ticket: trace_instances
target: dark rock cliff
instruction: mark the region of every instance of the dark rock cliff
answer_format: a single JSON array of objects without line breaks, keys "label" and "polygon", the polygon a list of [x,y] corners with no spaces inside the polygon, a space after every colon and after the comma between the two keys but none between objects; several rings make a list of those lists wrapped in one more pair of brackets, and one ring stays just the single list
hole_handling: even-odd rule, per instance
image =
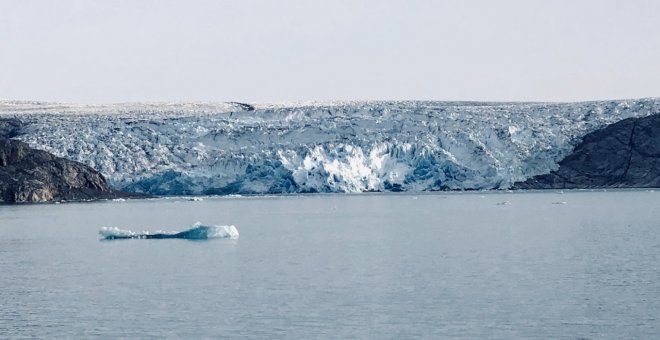
[{"label": "dark rock cliff", "polygon": [[592,188],[639,188],[660,187],[660,114],[643,118],[634,118],[626,119],[584,136],[582,143],[577,146],[573,152],[559,163],[559,169],[548,174],[533,177],[525,181],[514,184],[514,189],[569,189]]},{"label": "dark rock cliff", "polygon": [[96,171],[85,165],[55,156],[47,152],[30,148],[27,144],[16,140],[5,140],[0,140],[0,203],[37,202],[73,201],[97,199],[127,197],[132,197],[137,195],[115,191],[108,186],[104,177]]},{"label": "dark rock cliff", "polygon": [[74,201],[100,199],[128,197],[144,197],[140,195],[121,192],[111,189],[102,175],[93,169],[83,164],[55,156],[47,152],[30,148],[27,144],[20,141],[7,139],[16,135],[20,129],[21,123],[15,119],[0,119],[0,203],[39,202]]}]

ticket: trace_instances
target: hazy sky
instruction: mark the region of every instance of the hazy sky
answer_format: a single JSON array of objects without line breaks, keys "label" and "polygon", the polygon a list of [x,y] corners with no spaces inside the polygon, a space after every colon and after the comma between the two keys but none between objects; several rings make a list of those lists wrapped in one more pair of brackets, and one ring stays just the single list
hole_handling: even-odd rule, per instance
[{"label": "hazy sky", "polygon": [[223,101],[274,102],[298,100],[400,99],[566,101],[660,96],[660,0],[474,0],[438,1],[336,0],[286,0],[178,1],[0,0],[0,98],[87,102],[156,101]]}]

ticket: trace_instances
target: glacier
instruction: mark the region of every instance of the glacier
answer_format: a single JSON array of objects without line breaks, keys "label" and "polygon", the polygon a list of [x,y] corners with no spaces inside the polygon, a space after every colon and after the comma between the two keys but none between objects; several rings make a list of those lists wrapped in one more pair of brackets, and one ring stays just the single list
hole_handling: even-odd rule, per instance
[{"label": "glacier", "polygon": [[0,101],[0,116],[21,120],[21,128],[14,137],[28,143],[32,147],[89,165],[102,173],[115,188],[127,191],[164,195],[207,195],[339,192],[469,190],[508,189],[516,182],[557,169],[557,163],[571,152],[584,135],[626,118],[643,117],[660,113],[660,99],[649,99],[600,101],[573,103],[499,103],[477,102],[397,101],[260,104],[226,103],[137,103],[89,105],[19,101]]}]

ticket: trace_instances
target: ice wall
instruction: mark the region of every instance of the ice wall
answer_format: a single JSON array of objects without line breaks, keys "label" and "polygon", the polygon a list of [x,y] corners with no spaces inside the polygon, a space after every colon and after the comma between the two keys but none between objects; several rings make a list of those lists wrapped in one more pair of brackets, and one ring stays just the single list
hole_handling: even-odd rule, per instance
[{"label": "ice wall", "polygon": [[395,102],[350,102],[265,105],[185,103],[169,104],[123,104],[98,106],[72,105],[32,102],[0,102],[0,115],[19,118],[23,124],[18,138],[37,148],[90,165],[100,171],[119,189],[165,195],[325,192],[412,191],[508,188],[515,182],[556,169],[558,161],[571,152],[585,134],[628,117],[641,117],[660,113],[660,99],[642,99],[637,100],[566,103]]}]

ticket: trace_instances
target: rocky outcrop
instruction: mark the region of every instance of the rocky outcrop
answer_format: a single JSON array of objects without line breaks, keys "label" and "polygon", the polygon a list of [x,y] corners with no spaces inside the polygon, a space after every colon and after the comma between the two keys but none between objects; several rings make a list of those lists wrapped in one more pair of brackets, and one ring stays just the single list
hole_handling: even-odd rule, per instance
[{"label": "rocky outcrop", "polygon": [[113,190],[108,186],[104,177],[92,168],[79,163],[55,156],[47,152],[30,148],[27,144],[17,140],[1,139],[0,144],[0,203],[39,202],[73,201],[127,197],[136,197],[136,194],[125,193]]},{"label": "rocky outcrop", "polygon": [[548,174],[533,177],[525,181],[514,184],[514,189],[563,189],[596,188],[639,188],[660,187],[660,114],[643,118],[634,118],[626,119],[584,136],[582,143],[577,146],[572,153],[559,163],[559,169]]}]

